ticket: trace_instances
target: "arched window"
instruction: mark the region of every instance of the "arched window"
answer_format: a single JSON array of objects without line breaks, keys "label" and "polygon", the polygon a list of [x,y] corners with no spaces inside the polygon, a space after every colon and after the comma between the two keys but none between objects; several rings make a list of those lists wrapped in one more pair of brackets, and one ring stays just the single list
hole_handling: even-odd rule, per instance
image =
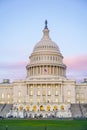
[{"label": "arched window", "polygon": [[29,111],[30,107],[27,105],[26,107],[26,111]]},{"label": "arched window", "polygon": [[33,111],[36,112],[37,108],[36,106],[37,105],[33,106]]},{"label": "arched window", "polygon": [[48,104],[47,109],[47,111],[50,111],[50,107],[51,108]]},{"label": "arched window", "polygon": [[56,111],[58,109],[56,105],[54,107],[54,111]]}]

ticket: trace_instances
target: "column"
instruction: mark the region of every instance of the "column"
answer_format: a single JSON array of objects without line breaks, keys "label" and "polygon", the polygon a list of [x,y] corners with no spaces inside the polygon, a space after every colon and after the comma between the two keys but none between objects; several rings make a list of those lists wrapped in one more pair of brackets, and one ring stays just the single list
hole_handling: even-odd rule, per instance
[{"label": "column", "polygon": [[53,76],[54,74],[54,65],[53,67]]},{"label": "column", "polygon": [[41,74],[41,65],[40,67],[40,76]]},{"label": "column", "polygon": [[32,68],[32,77],[33,75],[33,66]]},{"label": "column", "polygon": [[32,75],[32,66],[31,68],[31,77]]},{"label": "column", "polygon": [[55,75],[57,75],[57,66],[55,66]]},{"label": "column", "polygon": [[62,68],[62,76],[64,76],[64,68]]},{"label": "column", "polygon": [[30,68],[30,77],[31,75],[31,66]]},{"label": "column", "polygon": [[43,74],[43,67],[42,65],[41,70],[42,76]]},{"label": "column", "polygon": [[60,68],[60,77],[61,75],[61,66]]},{"label": "column", "polygon": [[62,75],[62,67],[61,69],[61,77]]},{"label": "column", "polygon": [[42,65],[40,68],[40,73],[42,76]]},{"label": "column", "polygon": [[[26,99],[25,99],[28,104],[29,102],[29,85],[27,83],[27,87],[26,92],[27,90],[26,95]],[[23,101],[23,100],[22,99],[22,101]]]},{"label": "column", "polygon": [[45,74],[45,70],[44,72],[45,66],[43,66],[43,74]]},{"label": "column", "polygon": [[62,75],[62,67],[61,69],[61,77]]},{"label": "column", "polygon": [[33,75],[33,66],[32,68],[32,77]]},{"label": "column", "polygon": [[34,77],[36,75],[35,66],[34,67]]},{"label": "column", "polygon": [[57,77],[58,75],[58,65],[57,67]]},{"label": "column", "polygon": [[27,76],[29,76],[29,72],[27,68],[26,72],[27,70]]},{"label": "column", "polygon": [[59,77],[60,75],[60,66],[59,68]]},{"label": "column", "polygon": [[58,77],[59,75],[59,65],[58,67]]},{"label": "column", "polygon": [[62,69],[62,77],[63,75],[63,67]]},{"label": "column", "polygon": [[49,76],[51,73],[51,68],[50,70],[51,66],[49,66]]},{"label": "column", "polygon": [[33,65],[33,77],[35,74],[35,67]]},{"label": "column", "polygon": [[37,67],[37,76],[38,74],[38,65]]},{"label": "column", "polygon": [[61,77],[62,75],[62,67],[61,69]]},{"label": "column", "polygon": [[64,102],[64,93],[63,88],[63,84],[61,84],[61,91],[62,89],[61,93],[62,97],[62,102]]},{"label": "column", "polygon": [[28,68],[27,73],[28,71],[28,76],[30,76],[30,68]]},{"label": "column", "polygon": [[27,96],[28,94],[28,83],[27,85]]},{"label": "column", "polygon": [[36,75],[38,75],[38,67],[36,65]]}]

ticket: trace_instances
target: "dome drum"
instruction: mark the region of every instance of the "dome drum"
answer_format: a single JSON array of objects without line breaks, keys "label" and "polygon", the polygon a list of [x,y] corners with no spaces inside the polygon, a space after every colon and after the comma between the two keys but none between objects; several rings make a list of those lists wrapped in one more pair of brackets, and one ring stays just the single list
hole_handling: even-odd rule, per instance
[{"label": "dome drum", "polygon": [[43,65],[44,61],[46,63],[59,63],[57,64],[62,63],[63,63],[63,56],[59,53],[51,53],[53,52],[44,53],[46,52],[42,53],[43,52],[39,53],[31,54],[30,58],[29,56],[30,60],[30,64],[33,64],[36,63],[34,64],[38,63],[42,63]]},{"label": "dome drum", "polygon": [[46,75],[51,76],[57,76],[66,77],[65,72],[66,74],[65,70],[66,72],[66,66],[64,65],[54,66],[56,65],[52,65],[48,64],[50,65],[43,64],[45,65],[40,65],[38,64],[37,66],[31,65],[33,66],[28,65],[30,66],[27,66],[27,77],[29,77],[33,76],[33,78],[37,76],[41,76],[39,77],[44,76],[45,78]]}]

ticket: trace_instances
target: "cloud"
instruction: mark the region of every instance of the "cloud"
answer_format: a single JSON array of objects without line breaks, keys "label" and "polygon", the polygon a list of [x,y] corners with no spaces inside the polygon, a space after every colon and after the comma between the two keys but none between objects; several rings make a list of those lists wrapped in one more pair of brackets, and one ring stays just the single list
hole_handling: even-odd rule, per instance
[{"label": "cloud", "polygon": [[11,79],[9,80],[14,81],[16,79],[25,79],[26,75],[27,75],[26,72],[26,65],[28,64],[25,60],[24,62],[20,62],[12,63],[14,62],[8,63],[0,63],[0,81],[1,83],[3,79]]},{"label": "cloud", "polygon": [[71,78],[74,78],[78,80],[80,79],[80,80],[87,77],[87,55],[81,55],[73,57],[68,57],[64,59],[64,62],[67,66],[67,76]]},{"label": "cloud", "polygon": [[0,63],[0,69],[21,69],[25,67],[26,67],[27,63],[28,62],[22,61],[24,62],[20,62],[12,63],[14,62],[10,63]]},{"label": "cloud", "polygon": [[[66,73],[68,78],[72,78],[78,80],[79,80],[83,79],[87,77],[87,55],[78,55],[80,56],[70,57],[66,57],[64,60],[65,65],[66,63],[67,69]],[[7,76],[11,78],[12,79],[14,79],[14,77],[18,78],[20,77],[24,77],[26,74],[26,65],[29,63],[26,61],[22,61],[20,62],[12,63],[14,62],[9,63],[0,63],[0,69],[1,75],[0,73],[1,78],[5,76],[7,77]]]},{"label": "cloud", "polygon": [[87,71],[87,55],[79,55],[81,56],[69,57],[68,57],[64,59],[64,63],[67,65],[67,69],[77,71]]}]

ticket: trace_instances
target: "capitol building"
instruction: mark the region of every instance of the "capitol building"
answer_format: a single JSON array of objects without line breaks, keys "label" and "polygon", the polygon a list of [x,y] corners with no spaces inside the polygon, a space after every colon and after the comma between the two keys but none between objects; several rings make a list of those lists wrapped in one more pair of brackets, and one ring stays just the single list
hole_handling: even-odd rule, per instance
[{"label": "capitol building", "polygon": [[49,35],[49,30],[47,25],[47,21],[45,21],[45,26],[43,30],[43,35],[40,41],[35,45],[31,54],[29,57],[29,62],[26,66],[26,72],[27,70],[26,78],[23,80],[15,80],[15,81],[11,83],[8,79],[4,79],[2,83],[0,83],[0,112],[2,109],[2,114],[3,112],[4,114],[3,109],[10,110],[11,106],[12,108],[10,115],[13,111],[13,115],[23,117],[27,111],[27,115],[32,114],[33,117],[35,113],[36,114],[39,115],[41,114],[46,117],[48,115],[49,117],[49,113],[51,116],[54,111],[56,115],[57,116],[61,116],[65,115],[65,117],[71,117],[72,115],[73,109],[77,108],[78,112],[80,108],[78,108],[79,104],[83,106],[82,104],[87,104],[87,80],[85,77],[84,82],[78,83],[73,79],[68,79],[66,76],[66,70],[67,66],[63,63],[63,55],[62,55],[58,45],[53,41],[51,39]]}]

